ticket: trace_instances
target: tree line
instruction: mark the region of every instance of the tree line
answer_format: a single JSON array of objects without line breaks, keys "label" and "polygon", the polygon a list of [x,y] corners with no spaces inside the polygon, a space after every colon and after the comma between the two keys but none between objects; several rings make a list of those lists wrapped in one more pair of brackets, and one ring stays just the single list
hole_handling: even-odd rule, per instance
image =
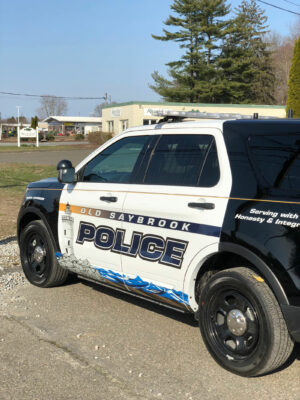
[{"label": "tree line", "polygon": [[288,79],[295,38],[300,35],[300,29],[290,38],[283,39],[279,35],[269,34],[266,16],[255,0],[242,0],[241,4],[234,10],[234,16],[230,15],[230,7],[225,0],[174,0],[171,6],[172,13],[164,23],[163,35],[151,35],[155,39],[163,42],[172,41],[177,42],[182,50],[180,59],[167,63],[169,77],[164,77],[156,70],[152,75],[153,83],[149,86],[166,101],[200,103],[262,104],[286,104],[287,98]]}]

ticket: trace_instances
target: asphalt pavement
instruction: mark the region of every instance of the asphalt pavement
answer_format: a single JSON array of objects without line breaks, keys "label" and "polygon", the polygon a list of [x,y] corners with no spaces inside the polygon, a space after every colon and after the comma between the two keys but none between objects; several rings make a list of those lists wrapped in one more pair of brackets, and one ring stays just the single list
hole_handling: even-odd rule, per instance
[{"label": "asphalt pavement", "polygon": [[[86,141],[48,141],[44,142],[40,141],[39,144],[40,147],[47,147],[62,146],[60,145],[67,146],[71,146],[75,145],[88,144],[88,142]],[[17,143],[15,142],[1,142],[0,140],[0,148],[1,146],[5,147],[9,147],[13,146],[17,147]],[[35,145],[35,142],[32,142],[33,145]]]},{"label": "asphalt pavement", "polygon": [[26,284],[0,294],[0,399],[28,400],[37,399],[87,399],[112,400],[116,399],[229,400],[299,400],[300,396],[300,352],[298,347],[289,363],[281,371],[259,378],[243,378],[232,374],[219,367],[208,353],[204,345],[197,325],[193,318],[176,312],[85,281],[74,280],[59,288],[42,289]]},{"label": "asphalt pavement", "polygon": [[77,150],[71,149],[59,150],[43,151],[37,152],[39,151],[13,152],[0,152],[0,162],[7,163],[21,163],[49,165],[56,165],[60,160],[65,159],[71,160],[74,166],[75,166],[93,151],[92,149],[88,149],[83,147],[84,148]]}]

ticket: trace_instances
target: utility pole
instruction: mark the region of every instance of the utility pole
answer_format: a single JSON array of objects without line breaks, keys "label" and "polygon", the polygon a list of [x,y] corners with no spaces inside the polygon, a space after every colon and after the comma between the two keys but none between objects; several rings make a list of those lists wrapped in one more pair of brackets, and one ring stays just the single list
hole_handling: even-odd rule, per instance
[{"label": "utility pole", "polygon": [[17,114],[18,122],[17,131],[18,147],[20,147],[20,131],[19,116],[20,116],[19,113],[20,115],[19,111],[22,106],[16,106],[18,111],[18,116]]},{"label": "utility pole", "polygon": [[107,105],[107,101],[108,97],[107,91],[104,96],[105,104],[106,105]]}]

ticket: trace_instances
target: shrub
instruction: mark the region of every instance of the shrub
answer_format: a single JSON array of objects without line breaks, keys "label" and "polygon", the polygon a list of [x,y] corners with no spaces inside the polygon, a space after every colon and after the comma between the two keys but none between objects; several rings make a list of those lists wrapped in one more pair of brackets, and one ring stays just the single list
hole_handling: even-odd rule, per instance
[{"label": "shrub", "polygon": [[48,133],[46,137],[46,139],[50,141],[54,141],[55,138],[53,133]]},{"label": "shrub", "polygon": [[89,133],[88,138],[89,143],[96,145],[101,145],[104,143],[112,137],[112,134],[107,132],[97,131],[98,132],[93,132]]},{"label": "shrub", "polygon": [[81,133],[75,135],[75,140],[83,140],[84,139],[84,135]]}]

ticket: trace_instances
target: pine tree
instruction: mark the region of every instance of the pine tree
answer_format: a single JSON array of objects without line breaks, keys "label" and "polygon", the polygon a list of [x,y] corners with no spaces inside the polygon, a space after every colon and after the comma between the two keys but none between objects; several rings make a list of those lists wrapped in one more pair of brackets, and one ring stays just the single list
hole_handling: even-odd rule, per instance
[{"label": "pine tree", "polygon": [[36,128],[38,125],[39,120],[37,116],[33,117],[31,119],[31,126],[33,129],[37,129]]},{"label": "pine tree", "polygon": [[267,18],[264,14],[264,12],[257,4],[255,0],[243,0],[239,6],[235,9],[236,15],[234,26],[226,39],[222,50],[223,54],[221,61],[221,66],[228,86],[227,97],[224,101],[240,103],[269,104],[274,104],[274,75],[272,69],[271,53],[268,49],[268,45],[265,40],[265,35],[268,31],[266,26]]},{"label": "pine tree", "polygon": [[290,108],[293,112],[293,117],[300,118],[300,36],[295,42],[294,50],[291,67],[289,75],[288,89],[287,108],[286,106],[287,115]]},{"label": "pine tree", "polygon": [[152,35],[154,39],[164,41],[176,41],[185,52],[180,60],[168,63],[170,79],[166,79],[156,71],[152,75],[155,84],[149,86],[163,97],[165,101],[200,102],[219,102],[219,99],[223,97],[223,93],[226,87],[220,77],[220,72],[218,68],[218,62],[221,56],[220,46],[223,39],[226,35],[231,22],[224,19],[228,14],[230,9],[226,4],[225,0],[174,0],[171,9],[177,14],[169,16],[165,23],[166,26],[176,27],[175,32],[171,32],[165,29],[163,31],[164,35],[160,36]]}]

